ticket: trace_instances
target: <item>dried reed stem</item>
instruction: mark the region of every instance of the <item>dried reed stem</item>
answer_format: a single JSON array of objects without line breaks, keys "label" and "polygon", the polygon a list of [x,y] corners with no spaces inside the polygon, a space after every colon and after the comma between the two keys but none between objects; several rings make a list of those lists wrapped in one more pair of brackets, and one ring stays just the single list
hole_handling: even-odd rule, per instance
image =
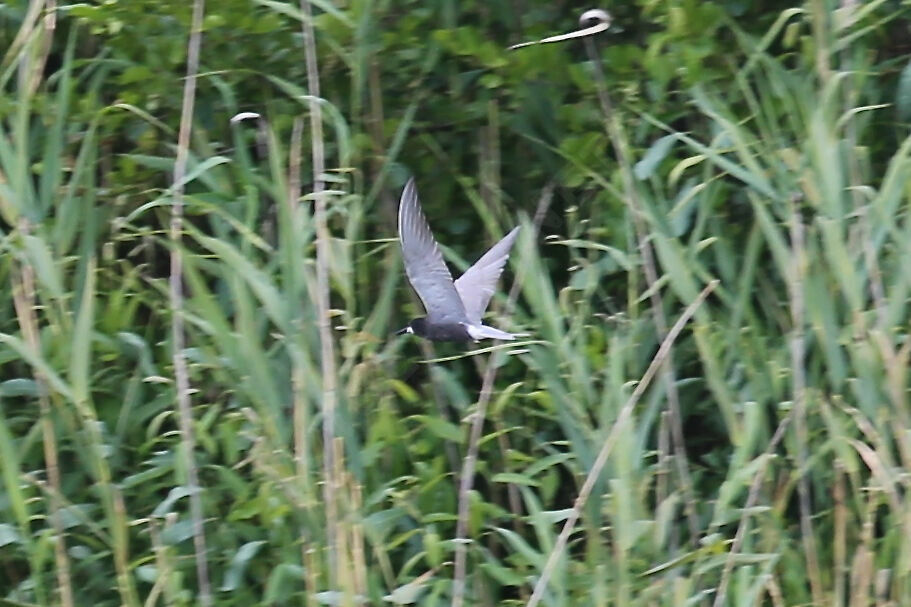
[{"label": "dried reed stem", "polygon": [[748,529],[748,521],[751,510],[758,500],[760,490],[767,466],[775,449],[783,438],[791,418],[790,414],[782,419],[762,456],[764,460],[755,474],[745,503],[742,509],[742,514],[724,566],[720,582],[716,591],[713,607],[722,607],[725,603],[727,587],[735,564],[736,556],[739,552]]},{"label": "dried reed stem", "polygon": [[[638,247],[642,256],[644,272],[649,292],[649,299],[655,321],[657,336],[661,341],[667,333],[667,323],[661,291],[657,286],[658,278],[654,255],[645,224],[643,207],[634,181],[626,136],[612,105],[594,37],[589,37],[584,39],[587,51],[594,68],[597,95],[604,115],[605,127],[620,167],[626,202],[629,207]],[[699,536],[699,527],[696,515],[694,495],[683,434],[678,392],[673,365],[673,352],[668,353],[668,363],[661,372],[666,391],[675,467],[683,490],[685,507],[690,533],[690,542],[694,546]]]},{"label": "dried reed stem", "polygon": [[303,16],[302,25],[310,109],[311,147],[313,175],[313,191],[315,202],[314,216],[316,232],[317,321],[321,348],[323,459],[324,480],[323,487],[326,514],[330,585],[334,588],[338,572],[336,568],[337,559],[336,550],[338,539],[337,506],[334,492],[339,483],[335,479],[334,449],[336,413],[336,372],[334,346],[329,319],[330,299],[329,268],[330,264],[330,236],[327,224],[323,177],[325,167],[319,75],[311,7],[308,0],[300,0],[299,4]]},{"label": "dried reed stem", "polygon": [[[48,394],[48,387],[44,376],[35,368],[33,374],[38,390],[38,395],[44,455],[48,481],[50,488],[49,516],[54,533],[54,550],[57,582],[60,595],[60,603],[65,607],[73,607],[74,601],[72,587],[70,563],[66,547],[66,541],[60,513],[63,506],[55,429],[51,414],[51,406]],[[14,305],[21,331],[30,349],[37,355],[41,350],[40,336],[35,311],[35,286],[34,271],[30,265],[23,264],[19,272],[18,280],[13,280],[13,293]],[[20,223],[20,233],[26,235],[30,229],[27,220],[22,219]],[[41,584],[36,584],[36,588],[40,588]],[[40,575],[36,570],[33,575]]]},{"label": "dried reed stem", "polygon": [[653,359],[619,414],[580,490],[569,515],[547,560],[526,607],[533,607],[539,603],[547,586],[548,581],[565,547],[586,502],[597,481],[620,434],[625,428],[635,406],[656,374],[663,366],[671,350],[672,345],[685,325],[705,299],[719,283],[715,279],[707,285],[687,308],[666,335]]},{"label": "dried reed stem", "polygon": [[[61,606],[70,607],[74,605],[70,564],[60,512],[63,506],[56,437],[47,385],[43,375],[35,368],[33,375],[38,391],[39,410],[41,418],[42,442],[50,492],[49,515],[54,533],[54,552],[57,582]],[[43,31],[39,31],[41,50],[37,57],[28,60],[28,56],[20,65],[19,75],[26,97],[33,95],[41,81],[53,39],[56,22],[56,1],[31,2],[29,13],[15,38],[25,45],[37,27],[40,11],[44,8]],[[18,276],[13,279],[13,296],[17,319],[26,342],[37,356],[42,350],[35,307],[36,302],[34,269],[26,262],[19,268]],[[21,236],[27,236],[32,228],[29,221],[23,217],[18,225]],[[16,46],[15,41],[6,54],[9,59]],[[36,583],[35,587],[41,598],[42,583]],[[40,572],[33,570],[32,575],[37,577]]]},{"label": "dried reed stem", "polygon": [[[452,607],[460,607],[464,602],[467,555],[467,547],[466,540],[469,504],[469,494],[473,485],[473,477],[477,460],[481,435],[486,414],[497,372],[500,350],[491,354],[483,378],[476,411],[473,415],[472,424],[470,431],[468,451],[464,460],[460,481],[455,544]],[[537,205],[533,222],[536,237],[552,200],[553,184],[545,186]],[[518,295],[522,277],[521,272],[514,281],[507,298],[506,313],[511,310]]]},{"label": "dried reed stem", "polygon": [[[308,405],[305,390],[305,369],[301,360],[295,356],[292,360],[292,389],[295,466],[299,481],[304,490],[308,503],[313,499],[309,475],[310,468],[308,447],[306,441],[306,435],[308,424]],[[289,216],[296,226],[301,194],[301,156],[300,149],[302,144],[303,120],[297,117],[293,123],[289,155],[287,203]]]},{"label": "dried reed stem", "polygon": [[192,412],[189,392],[190,388],[187,362],[184,355],[185,343],[183,309],[182,259],[183,185],[187,165],[190,134],[192,126],[196,84],[196,77],[198,72],[204,0],[194,0],[190,33],[187,52],[187,67],[183,93],[182,106],[173,179],[172,194],[173,200],[170,227],[170,237],[172,244],[169,281],[172,316],[172,353],[178,404],[180,428],[186,467],[200,604],[206,607],[212,605],[202,507],[197,467],[195,459],[195,441]]}]

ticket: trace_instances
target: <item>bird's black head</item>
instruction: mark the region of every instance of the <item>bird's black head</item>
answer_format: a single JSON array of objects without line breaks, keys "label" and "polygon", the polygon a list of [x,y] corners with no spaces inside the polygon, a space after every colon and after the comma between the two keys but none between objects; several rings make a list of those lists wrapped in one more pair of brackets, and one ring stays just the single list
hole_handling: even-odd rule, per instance
[{"label": "bird's black head", "polygon": [[410,321],[404,328],[396,332],[396,335],[409,334],[414,334],[420,336],[424,336],[426,333],[426,317],[420,317]]}]

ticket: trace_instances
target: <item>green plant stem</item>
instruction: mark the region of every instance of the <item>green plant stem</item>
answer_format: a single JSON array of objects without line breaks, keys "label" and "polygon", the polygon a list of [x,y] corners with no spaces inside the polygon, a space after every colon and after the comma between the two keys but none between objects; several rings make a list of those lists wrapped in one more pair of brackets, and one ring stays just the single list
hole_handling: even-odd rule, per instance
[{"label": "green plant stem", "polygon": [[817,73],[822,83],[827,83],[831,75],[831,67],[827,37],[829,30],[827,23],[830,13],[824,0],[811,0],[812,24]]},{"label": "green plant stem", "polygon": [[823,595],[816,546],[811,518],[812,513],[806,467],[808,438],[806,424],[806,413],[807,395],[805,361],[805,323],[804,280],[807,264],[805,249],[805,229],[799,210],[791,200],[791,212],[790,231],[792,251],[792,266],[789,284],[790,306],[792,325],[790,343],[792,374],[792,396],[795,415],[795,428],[797,443],[797,467],[798,481],[797,485],[800,515],[800,526],[813,601],[815,605],[822,605]]},{"label": "green plant stem", "polygon": [[[308,400],[306,394],[306,367],[301,357],[306,356],[304,349],[300,347],[292,356],[291,388],[292,392],[294,455],[298,486],[303,493],[306,511],[312,510],[315,500],[310,474],[310,453],[307,438],[310,417]],[[297,117],[293,121],[291,140],[289,149],[288,184],[287,203],[289,207],[289,216],[296,226],[300,211],[301,183],[301,153],[303,130],[303,118]],[[299,530],[300,538],[301,564],[305,569],[312,566],[312,560],[307,556],[313,545],[313,539],[306,525],[301,525]],[[315,571],[311,570],[304,577],[305,590],[308,597],[307,605],[314,603],[318,590]]]}]

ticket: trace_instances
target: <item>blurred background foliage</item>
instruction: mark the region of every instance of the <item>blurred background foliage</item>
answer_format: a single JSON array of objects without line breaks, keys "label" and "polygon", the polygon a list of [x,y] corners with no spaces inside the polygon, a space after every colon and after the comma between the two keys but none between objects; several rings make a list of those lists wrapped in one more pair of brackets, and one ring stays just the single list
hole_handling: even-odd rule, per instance
[{"label": "blurred background foliage", "polygon": [[[511,44],[573,30],[586,5],[525,0],[465,1],[312,0],[325,128],[332,315],[338,367],[337,471],[324,470],[322,377],[316,320],[315,237],[301,6],[280,0],[226,0],[206,6],[188,174],[184,239],[177,245],[167,235],[191,4],[169,0],[112,0],[71,3],[13,0],[0,4],[0,290],[0,572],[0,603],[12,605],[191,605],[200,599],[172,369],[169,256],[176,245],[184,252],[187,346],[211,588],[217,605],[447,604],[451,601],[459,472],[487,363],[498,365],[469,508],[467,604],[526,604],[586,474],[669,326],[713,279],[721,282],[677,342],[663,371],[634,410],[541,597],[545,605],[905,605],[911,596],[911,412],[908,401],[911,162],[911,6],[900,0],[786,2],[641,0],[607,6],[614,24],[594,41],[597,65],[581,40],[506,51]],[[493,307],[498,327],[532,332],[534,339],[508,356],[461,356],[467,348],[389,336],[420,310],[403,277],[393,222],[400,188],[415,175],[426,214],[453,267],[461,270],[516,222],[526,225]],[[323,484],[337,497],[338,517],[326,523]],[[514,307],[504,296],[515,279],[520,286]],[[262,118],[231,122],[242,111]]]}]

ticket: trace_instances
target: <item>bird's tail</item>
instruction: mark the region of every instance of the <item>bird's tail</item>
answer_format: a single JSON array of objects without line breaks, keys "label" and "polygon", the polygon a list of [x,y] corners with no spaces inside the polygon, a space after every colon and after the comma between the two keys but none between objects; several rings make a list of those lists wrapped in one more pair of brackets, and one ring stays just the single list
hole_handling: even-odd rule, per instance
[{"label": "bird's tail", "polygon": [[508,341],[514,340],[520,337],[527,337],[528,334],[519,333],[515,334],[510,333],[491,327],[485,325],[478,324],[468,326],[469,335],[476,341],[482,339],[492,339]]}]

